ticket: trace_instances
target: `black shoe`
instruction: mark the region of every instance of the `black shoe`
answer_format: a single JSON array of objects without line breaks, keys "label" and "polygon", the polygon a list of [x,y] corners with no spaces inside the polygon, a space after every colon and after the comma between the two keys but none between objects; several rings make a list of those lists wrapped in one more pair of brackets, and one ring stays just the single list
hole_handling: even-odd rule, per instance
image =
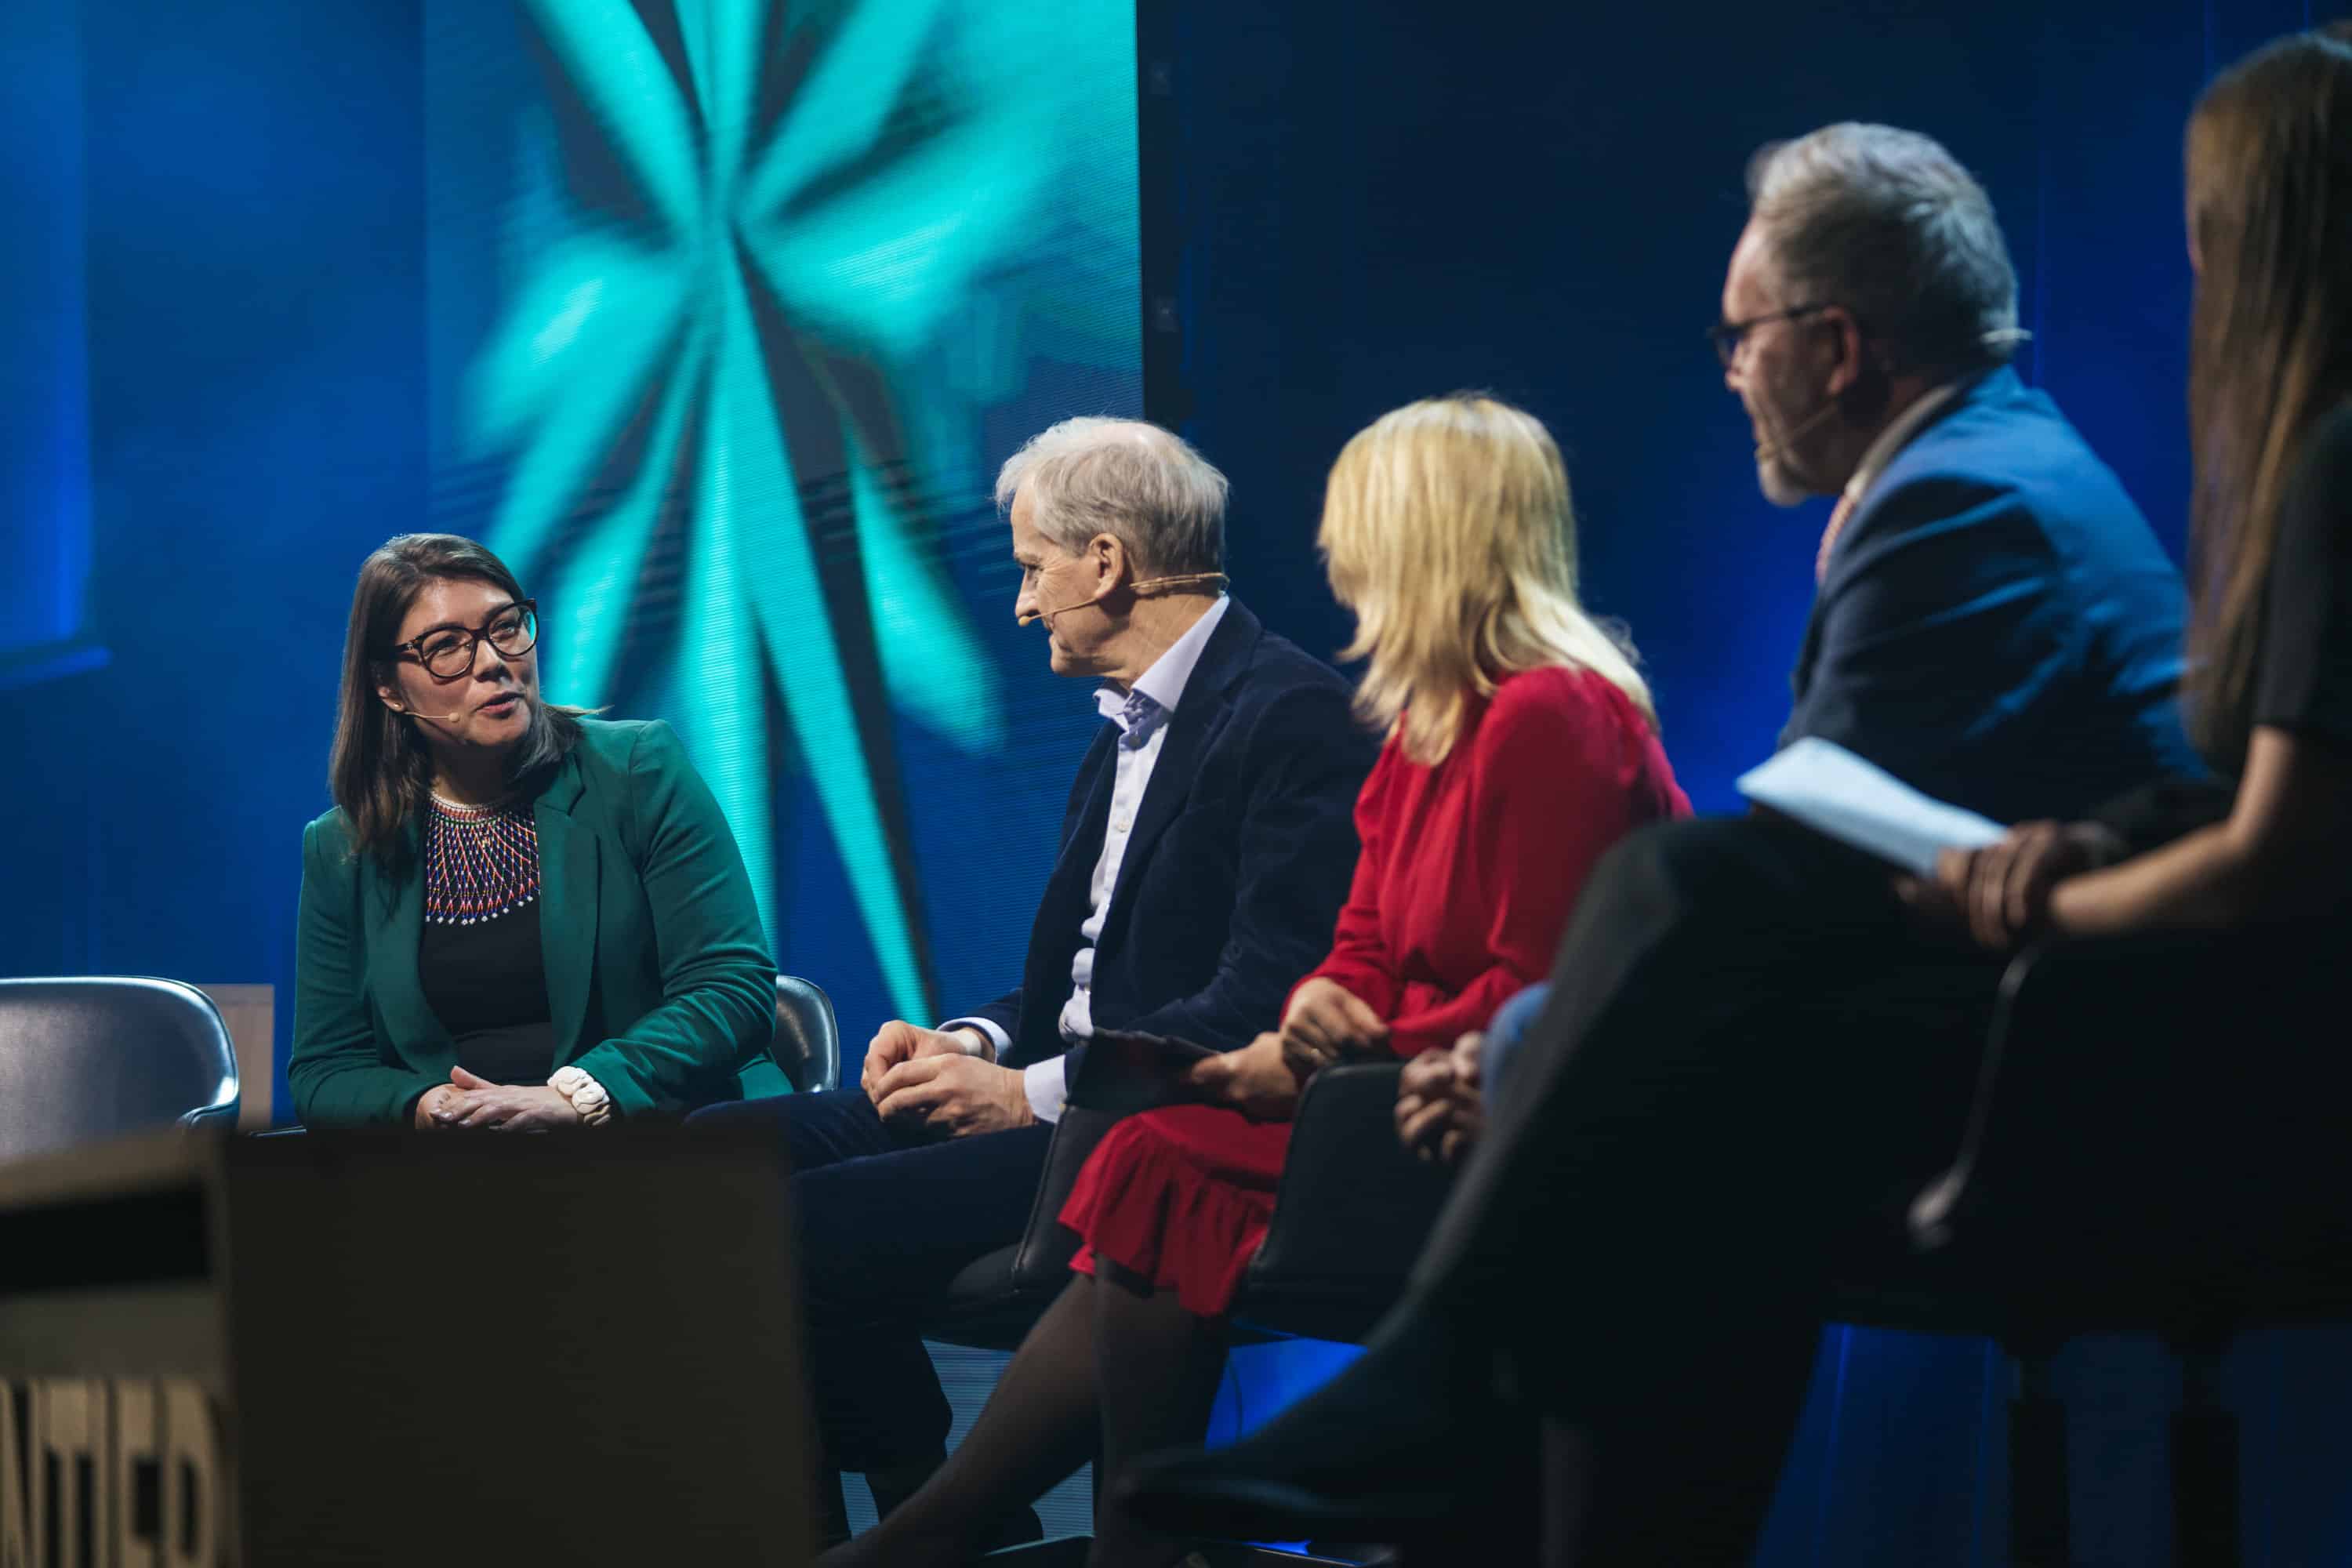
[{"label": "black shoe", "polygon": [[1174,1455],[1136,1461],[1120,1487],[1124,1505],[1137,1520],[1156,1530],[1236,1541],[1289,1540],[1341,1535],[1359,1540],[1397,1543],[1419,1539],[1461,1517],[1465,1495],[1456,1489],[1324,1491],[1286,1481],[1267,1479],[1235,1467],[1224,1453]]},{"label": "black shoe", "polygon": [[1416,1315],[1381,1331],[1369,1351],[1331,1383],[1233,1447],[1205,1454],[1192,1452],[1143,1458],[1118,1482],[1120,1501],[1146,1526],[1172,1534],[1251,1540],[1320,1537],[1390,1542],[1412,1539],[1461,1515],[1504,1458],[1528,1452],[1533,1424],[1496,1398],[1491,1358],[1444,1332],[1434,1321]]}]

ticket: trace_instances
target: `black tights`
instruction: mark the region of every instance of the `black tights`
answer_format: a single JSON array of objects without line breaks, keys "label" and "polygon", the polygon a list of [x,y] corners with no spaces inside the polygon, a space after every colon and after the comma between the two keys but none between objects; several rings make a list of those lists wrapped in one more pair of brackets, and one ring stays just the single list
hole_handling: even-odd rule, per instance
[{"label": "black tights", "polygon": [[[1085,1291],[1095,1299],[1097,1330],[1096,1351],[1101,1414],[1096,1540],[1089,1568],[1156,1568],[1183,1556],[1183,1543],[1146,1529],[1111,1500],[1111,1483],[1140,1455],[1201,1444],[1228,1356],[1224,1321],[1201,1318],[1182,1309],[1172,1291],[1154,1291],[1148,1283],[1097,1257],[1098,1278]],[[1068,1295],[1089,1284],[1079,1276]]]},{"label": "black tights", "polygon": [[[1100,1443],[1098,1482],[1106,1482],[1135,1456],[1201,1441],[1226,1357],[1224,1325],[1185,1311],[1173,1297],[1098,1259],[1099,1279],[1076,1274],[1023,1342],[971,1432],[928,1483],[875,1528],[821,1559],[824,1568],[961,1564],[977,1552],[990,1526],[1006,1510],[1038,1496],[1078,1468]],[[1099,1484],[1092,1568],[1165,1568],[1183,1555],[1185,1543],[1142,1528],[1108,1501],[1109,1487]]]}]

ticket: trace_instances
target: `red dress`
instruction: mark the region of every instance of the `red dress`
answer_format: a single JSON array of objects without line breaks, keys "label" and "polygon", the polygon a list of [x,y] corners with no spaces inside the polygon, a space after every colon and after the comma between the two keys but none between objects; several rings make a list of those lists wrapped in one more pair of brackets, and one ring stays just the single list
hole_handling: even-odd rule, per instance
[{"label": "red dress", "polygon": [[[1310,976],[1335,980],[1389,1022],[1391,1047],[1411,1057],[1484,1026],[1505,999],[1547,974],[1580,887],[1601,853],[1634,826],[1690,813],[1654,732],[1622,691],[1595,673],[1551,667],[1505,678],[1492,699],[1473,704],[1454,750],[1433,769],[1409,762],[1392,736],[1366,782],[1354,813],[1362,849],[1329,954]],[[1059,1217],[1085,1241],[1071,1266],[1090,1274],[1097,1253],[1178,1297],[1184,1309],[1202,1316],[1223,1315],[1265,1234],[1292,1127],[1207,1105],[1164,1108],[1118,1121],[1090,1157]]]}]

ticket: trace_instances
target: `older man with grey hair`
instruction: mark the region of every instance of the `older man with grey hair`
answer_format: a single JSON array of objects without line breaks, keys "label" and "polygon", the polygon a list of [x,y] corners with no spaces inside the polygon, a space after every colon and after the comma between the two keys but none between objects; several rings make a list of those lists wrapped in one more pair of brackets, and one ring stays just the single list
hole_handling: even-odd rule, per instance
[{"label": "older man with grey hair", "polygon": [[[940,1464],[950,1414],[919,1335],[961,1269],[1022,1237],[1072,1067],[1098,1026],[1236,1048],[1276,1023],[1287,991],[1328,950],[1358,855],[1352,805],[1376,753],[1339,674],[1271,632],[1222,588],[1226,479],[1179,437],[1140,421],[1078,417],[1041,433],[1004,463],[996,489],[1020,577],[1015,615],[1045,627],[1052,670],[1093,681],[1105,721],[1078,768],[1018,984],[992,1002],[933,1025],[893,1018],[868,1043],[858,1089],[718,1107],[703,1118],[755,1121],[776,1130],[792,1159],[816,1411],[829,1463],[864,1473],[885,1512]],[[845,1537],[836,1475],[827,1490],[827,1534]],[[1005,1540],[1034,1533],[1034,1519],[1008,1521]]]}]

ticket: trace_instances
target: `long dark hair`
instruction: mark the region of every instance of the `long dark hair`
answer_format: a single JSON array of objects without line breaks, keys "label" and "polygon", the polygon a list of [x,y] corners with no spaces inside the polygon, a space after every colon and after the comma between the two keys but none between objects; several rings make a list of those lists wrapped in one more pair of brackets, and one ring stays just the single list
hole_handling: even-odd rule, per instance
[{"label": "long dark hair", "polygon": [[2305,437],[2318,419],[2352,394],[2352,47],[2333,28],[2279,39],[2237,64],[2210,84],[2192,113],[2186,134],[2187,209],[2200,268],[2192,318],[2189,405],[2194,467],[2190,534],[2192,606],[2185,695],[2192,732],[2217,764],[2240,765],[2250,729],[2252,689],[2285,487]]},{"label": "long dark hair", "polygon": [[[347,627],[336,730],[330,763],[330,792],[349,820],[354,854],[373,856],[388,866],[397,865],[408,847],[406,829],[425,801],[432,773],[430,757],[409,716],[387,709],[377,689],[393,679],[392,642],[418,594],[434,580],[471,579],[487,583],[518,599],[525,596],[516,577],[496,555],[474,541],[452,534],[405,534],[393,538],[369,556],[360,570]],[[580,710],[532,698],[529,731],[515,748],[509,773],[519,783],[529,783],[565,757],[581,738]]]}]

